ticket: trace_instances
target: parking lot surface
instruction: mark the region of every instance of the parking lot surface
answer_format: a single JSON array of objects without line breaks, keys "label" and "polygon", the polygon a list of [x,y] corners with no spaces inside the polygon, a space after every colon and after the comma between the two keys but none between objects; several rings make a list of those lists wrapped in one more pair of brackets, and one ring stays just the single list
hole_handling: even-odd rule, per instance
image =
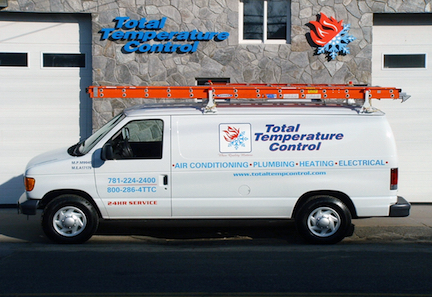
[{"label": "parking lot surface", "polygon": [[[147,242],[160,243],[193,242],[238,241],[250,243],[280,241],[301,242],[291,221],[282,223],[273,221],[260,222],[252,221],[240,224],[229,222],[220,222],[215,224],[207,222],[204,224],[179,221],[128,221],[124,222],[114,221],[102,221],[96,234],[91,238],[90,242]],[[346,238],[343,242],[367,242],[371,241],[398,242],[432,242],[432,204],[413,204],[410,217],[398,218],[391,218],[387,217],[354,219],[355,231],[353,236]],[[40,212],[35,216],[18,215],[17,209],[11,208],[0,208],[0,242],[21,242],[44,243],[49,241],[43,233],[40,223]]]}]

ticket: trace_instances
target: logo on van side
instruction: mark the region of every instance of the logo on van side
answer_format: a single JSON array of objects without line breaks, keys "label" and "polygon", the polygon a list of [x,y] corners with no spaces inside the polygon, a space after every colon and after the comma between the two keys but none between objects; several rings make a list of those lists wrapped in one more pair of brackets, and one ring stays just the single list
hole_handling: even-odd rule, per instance
[{"label": "logo on van side", "polygon": [[244,153],[251,152],[251,124],[219,124],[219,135],[220,153]]},{"label": "logo on van side", "polygon": [[323,141],[338,141],[343,140],[345,134],[341,133],[323,133],[325,132],[303,133],[300,132],[301,126],[300,124],[289,126],[285,124],[281,126],[273,124],[265,124],[265,132],[255,133],[254,138],[254,142],[272,142],[269,146],[269,151],[319,151]]}]

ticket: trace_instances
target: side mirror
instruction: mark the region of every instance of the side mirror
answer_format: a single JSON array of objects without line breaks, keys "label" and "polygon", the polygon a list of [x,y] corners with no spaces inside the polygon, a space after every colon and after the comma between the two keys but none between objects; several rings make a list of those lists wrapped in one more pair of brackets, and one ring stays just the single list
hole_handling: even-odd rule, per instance
[{"label": "side mirror", "polygon": [[113,149],[111,143],[107,142],[102,148],[101,153],[101,159],[105,161],[108,160],[114,160],[114,156]]},{"label": "side mirror", "polygon": [[126,127],[122,129],[122,136],[125,141],[126,139],[129,140],[130,138],[130,133],[129,128]]}]

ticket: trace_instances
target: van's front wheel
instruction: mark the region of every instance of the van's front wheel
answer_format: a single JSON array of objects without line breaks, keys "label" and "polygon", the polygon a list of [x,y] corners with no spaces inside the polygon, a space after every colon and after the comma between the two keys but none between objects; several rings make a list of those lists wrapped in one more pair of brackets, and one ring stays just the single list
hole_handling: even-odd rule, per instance
[{"label": "van's front wheel", "polygon": [[344,203],[338,199],[331,196],[316,196],[318,197],[313,197],[301,207],[295,219],[297,228],[299,232],[308,242],[313,243],[333,244],[341,241],[350,231],[352,227],[351,222],[351,216],[350,212]]},{"label": "van's front wheel", "polygon": [[50,202],[45,208],[42,217],[42,224],[43,230],[47,237],[52,240],[59,243],[82,243],[88,240],[96,232],[99,222],[98,216],[96,211],[91,203],[80,196],[72,195],[62,195]]}]

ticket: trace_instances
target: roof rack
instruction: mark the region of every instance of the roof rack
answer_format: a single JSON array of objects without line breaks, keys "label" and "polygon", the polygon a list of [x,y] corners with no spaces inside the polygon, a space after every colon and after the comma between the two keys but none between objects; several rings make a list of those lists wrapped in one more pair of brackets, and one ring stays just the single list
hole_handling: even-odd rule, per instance
[{"label": "roof rack", "polygon": [[209,84],[204,86],[90,86],[87,90],[91,98],[156,98],[179,99],[197,99],[208,100],[205,112],[216,112],[216,105],[215,100],[220,99],[226,100],[237,99],[248,99],[254,101],[278,102],[295,101],[300,101],[304,99],[308,99],[315,101],[334,99],[343,100],[351,102],[358,99],[365,100],[360,112],[370,112],[374,111],[370,103],[370,99],[402,99],[402,103],[411,97],[398,88],[348,84],[261,84],[215,83],[209,82]]}]

